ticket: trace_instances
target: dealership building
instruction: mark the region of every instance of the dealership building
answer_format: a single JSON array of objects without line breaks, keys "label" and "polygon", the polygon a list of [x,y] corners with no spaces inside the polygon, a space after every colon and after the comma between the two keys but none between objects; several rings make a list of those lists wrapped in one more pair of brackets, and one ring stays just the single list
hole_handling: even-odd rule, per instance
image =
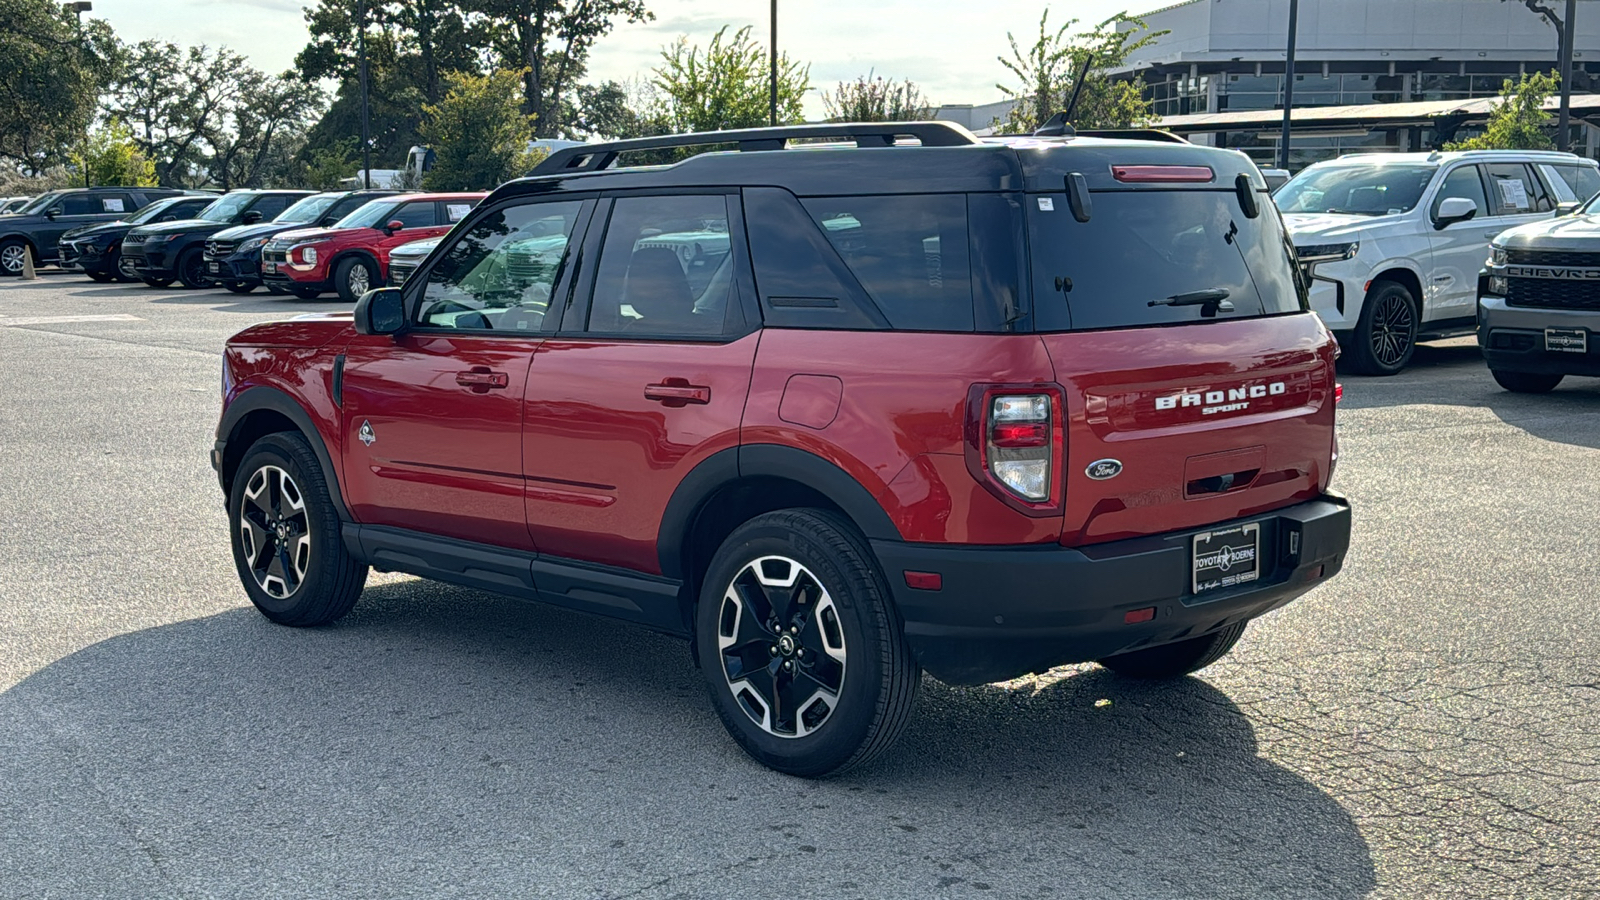
[{"label": "dealership building", "polygon": [[[1477,131],[1506,79],[1557,68],[1557,29],[1519,0],[1301,0],[1293,88],[1291,169],[1349,152],[1433,149],[1445,141],[1462,139]],[[1242,149],[1264,166],[1276,161],[1284,86],[1289,0],[1191,0],[1141,15],[1150,32],[1168,32],[1133,53],[1113,77],[1142,80],[1162,125],[1199,142]],[[1600,2],[1577,3],[1573,89],[1576,95],[1600,90]],[[1583,118],[1592,112],[1600,122],[1600,98],[1581,97],[1574,103],[1573,150],[1595,156],[1600,130]],[[1559,16],[1566,4],[1544,0]]]}]

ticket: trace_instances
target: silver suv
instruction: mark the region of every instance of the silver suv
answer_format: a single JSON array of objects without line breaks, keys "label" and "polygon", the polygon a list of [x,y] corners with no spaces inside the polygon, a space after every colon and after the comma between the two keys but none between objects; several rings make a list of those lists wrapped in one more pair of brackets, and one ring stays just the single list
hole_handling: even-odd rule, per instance
[{"label": "silver suv", "polygon": [[1593,198],[1572,214],[1502,232],[1491,244],[1489,263],[1477,304],[1477,337],[1492,374],[1501,386],[1515,392],[1542,393],[1554,389],[1566,375],[1600,376],[1600,348],[1595,345],[1600,332],[1600,204]]},{"label": "silver suv", "polygon": [[1358,373],[1391,376],[1409,364],[1417,341],[1468,333],[1474,329],[1478,279],[1491,239],[1507,229],[1552,218],[1562,206],[1571,208],[1600,190],[1600,171],[1594,161],[1563,153],[1531,151],[1475,151],[1354,155],[1310,166],[1274,194],[1311,285],[1311,305],[1345,346],[1348,361]]}]

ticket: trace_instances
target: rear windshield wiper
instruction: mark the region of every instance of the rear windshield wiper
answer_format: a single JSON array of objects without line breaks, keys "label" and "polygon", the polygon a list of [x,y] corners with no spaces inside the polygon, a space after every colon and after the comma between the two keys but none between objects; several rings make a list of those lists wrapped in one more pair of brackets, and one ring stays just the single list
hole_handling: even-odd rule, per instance
[{"label": "rear windshield wiper", "polygon": [[1226,299],[1231,295],[1227,289],[1215,288],[1205,290],[1176,294],[1163,299],[1149,301],[1147,305],[1151,307],[1160,306],[1202,306],[1201,315],[1207,317],[1214,316],[1218,312],[1234,312],[1234,306]]}]

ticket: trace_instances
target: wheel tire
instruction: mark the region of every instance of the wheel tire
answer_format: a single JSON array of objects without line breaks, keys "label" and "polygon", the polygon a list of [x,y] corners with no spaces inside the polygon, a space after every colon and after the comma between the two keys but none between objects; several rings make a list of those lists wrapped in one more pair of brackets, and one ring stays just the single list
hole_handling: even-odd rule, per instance
[{"label": "wheel tire", "polygon": [[295,287],[290,289],[290,292],[296,297],[303,300],[313,300],[318,298],[322,293],[320,289]]},{"label": "wheel tire", "polygon": [[[816,777],[845,770],[873,759],[890,746],[908,722],[922,673],[904,637],[902,622],[870,548],[851,523],[831,511],[795,509],[763,514],[739,526],[723,543],[708,566],[695,616],[696,649],[712,702],[728,731],[751,757],[775,770],[802,777]],[[800,700],[792,690],[798,682],[807,693]],[[784,709],[780,700],[787,697],[798,713]],[[784,632],[784,620],[799,631]]]},{"label": "wheel tire", "polygon": [[18,239],[11,239],[0,242],[0,276],[16,277],[23,273],[25,255],[31,248],[25,241]]},{"label": "wheel tire", "polygon": [[[249,448],[234,478],[228,505],[231,546],[236,567],[247,594],[261,613],[278,624],[300,627],[331,623],[348,613],[359,597],[369,569],[348,554],[341,536],[341,521],[332,502],[327,481],[309,444],[299,433],[285,432],[266,435]],[[280,520],[285,530],[275,529]]]},{"label": "wheel tire", "polygon": [[199,289],[212,287],[213,283],[205,274],[205,264],[201,248],[193,247],[181,253],[177,261],[176,269],[179,281],[186,289]]},{"label": "wheel tire", "polygon": [[119,251],[113,251],[109,267],[115,274],[117,281],[125,283],[134,283],[141,280],[137,272],[133,267],[131,261],[125,260]]},{"label": "wheel tire", "polygon": [[1550,392],[1558,386],[1565,376],[1558,374],[1531,373],[1491,369],[1491,373],[1498,384],[1506,390],[1518,393],[1541,394]]},{"label": "wheel tire", "polygon": [[254,290],[255,285],[236,282],[231,282],[224,285],[227,290],[236,294],[249,294]]},{"label": "wheel tire", "polygon": [[1354,371],[1363,375],[1386,376],[1397,374],[1410,362],[1414,354],[1419,322],[1418,304],[1408,288],[1396,281],[1380,280],[1373,284],[1365,299],[1352,341],[1350,357]]},{"label": "wheel tire", "polygon": [[165,278],[145,277],[141,276],[140,280],[148,286],[158,288],[164,288],[168,287],[173,283],[173,279],[169,278]]},{"label": "wheel tire", "polygon": [[87,276],[92,280],[98,283],[109,283],[116,280],[115,276],[105,272],[86,272]]},{"label": "wheel tire", "polygon": [[1120,675],[1144,679],[1167,679],[1180,677],[1202,669],[1223,657],[1234,647],[1244,632],[1247,622],[1241,622],[1208,635],[1174,643],[1117,655],[1098,660],[1100,665]]},{"label": "wheel tire", "polygon": [[335,268],[334,286],[340,298],[344,301],[354,303],[368,290],[379,285],[378,274],[374,265],[363,257],[352,256],[341,260]]}]

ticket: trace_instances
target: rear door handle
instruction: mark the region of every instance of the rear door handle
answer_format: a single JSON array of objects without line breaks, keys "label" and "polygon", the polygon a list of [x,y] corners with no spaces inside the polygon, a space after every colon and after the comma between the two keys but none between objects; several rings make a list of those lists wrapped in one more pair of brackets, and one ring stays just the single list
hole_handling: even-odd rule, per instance
[{"label": "rear door handle", "polygon": [[456,381],[458,385],[469,387],[474,393],[485,393],[492,389],[503,389],[509,386],[509,378],[506,373],[492,371],[486,367],[475,367],[469,370],[456,373]]},{"label": "rear door handle", "polygon": [[709,386],[691,385],[686,379],[670,378],[661,383],[647,385],[644,390],[645,399],[658,401],[669,407],[682,407],[691,403],[698,404],[709,404],[711,390]]}]

